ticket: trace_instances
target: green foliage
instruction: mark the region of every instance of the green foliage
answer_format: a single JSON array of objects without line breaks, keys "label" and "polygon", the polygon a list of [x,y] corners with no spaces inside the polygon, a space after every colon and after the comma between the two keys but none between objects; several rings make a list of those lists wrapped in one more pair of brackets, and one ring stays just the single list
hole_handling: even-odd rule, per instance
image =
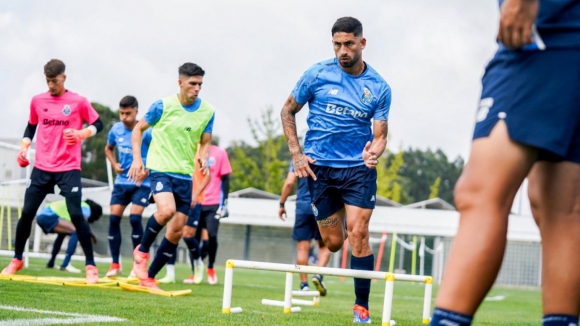
[{"label": "green foliage", "polygon": [[441,177],[437,177],[434,182],[430,187],[430,191],[429,199],[437,198],[439,194],[439,189],[441,181]]},{"label": "green foliage", "polygon": [[104,151],[107,140],[108,133],[114,124],[119,121],[117,113],[110,110],[110,108],[93,102],[92,105],[98,113],[101,120],[105,128],[99,133],[83,142],[82,153],[81,176],[87,178],[100,181],[107,182],[106,157]]},{"label": "green foliage", "polygon": [[379,162],[379,166],[377,169],[377,194],[397,202],[401,202],[403,195],[402,191],[403,191],[402,183],[405,182],[399,173],[404,163],[403,150],[396,154],[393,154],[386,150]]},{"label": "green foliage", "polygon": [[[423,200],[429,199],[433,192],[433,181],[440,177],[437,196],[450,203],[453,204],[453,190],[458,179],[464,167],[464,161],[460,156],[450,162],[445,154],[440,149],[433,151],[429,149],[425,151],[410,148],[404,152],[403,157],[404,163],[399,172],[402,182],[402,198],[401,203],[406,204]],[[394,154],[387,158],[389,164],[394,158]]]},{"label": "green foliage", "polygon": [[253,140],[258,146],[254,147],[243,142],[235,142],[227,149],[230,159],[232,167],[231,182],[231,190],[234,191],[250,187],[252,187],[273,193],[280,194],[281,189],[284,182],[288,166],[289,155],[286,146],[285,138],[281,134],[281,124],[279,118],[274,112],[271,106],[262,111],[260,120],[254,120],[248,119],[248,123],[251,129]]}]

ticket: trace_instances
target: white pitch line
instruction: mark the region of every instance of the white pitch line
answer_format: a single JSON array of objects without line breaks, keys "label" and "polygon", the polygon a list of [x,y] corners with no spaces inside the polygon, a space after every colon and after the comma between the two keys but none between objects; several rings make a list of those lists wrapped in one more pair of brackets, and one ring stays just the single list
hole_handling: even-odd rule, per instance
[{"label": "white pitch line", "polygon": [[63,312],[57,311],[43,310],[13,306],[0,305],[0,309],[15,311],[28,312],[42,314],[48,314],[69,317],[77,317],[75,318],[62,319],[58,318],[48,318],[26,319],[15,319],[0,321],[0,326],[36,325],[72,324],[87,323],[114,322],[122,322],[126,319],[116,317],[96,315]]}]

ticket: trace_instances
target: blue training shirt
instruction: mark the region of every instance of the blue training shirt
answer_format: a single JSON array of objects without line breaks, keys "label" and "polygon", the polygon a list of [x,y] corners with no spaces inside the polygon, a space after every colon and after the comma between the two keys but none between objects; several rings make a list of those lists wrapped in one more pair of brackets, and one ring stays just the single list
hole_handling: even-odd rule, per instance
[{"label": "blue training shirt", "polygon": [[[162,100],[158,100],[152,104],[148,111],[144,117],[145,121],[151,126],[153,126],[161,119],[163,112],[163,104]],[[182,105],[185,111],[190,112],[195,112],[200,107],[201,103],[201,99],[199,97],[189,106]],[[162,172],[173,177],[180,178],[178,179],[192,180],[191,174],[187,175],[175,173],[168,173]],[[214,112],[211,118],[203,132],[206,133],[212,133],[215,114]],[[150,171],[153,173],[158,173],[160,172],[154,171]]]},{"label": "blue training shirt", "polygon": [[[131,138],[132,130],[127,129],[122,122],[116,122],[109,132],[107,141],[109,145],[117,147],[118,155],[117,159],[123,169],[123,173],[115,177],[115,184],[134,184],[126,177],[133,161],[133,156]],[[144,164],[146,164],[146,159],[148,151],[152,138],[152,131],[150,127],[143,134],[141,149],[141,154]],[[142,185],[149,187],[150,183],[149,177],[143,181]]]},{"label": "blue training shirt", "polygon": [[391,101],[391,90],[389,85],[371,66],[367,64],[364,72],[357,76],[353,76],[343,71],[335,57],[318,63],[307,70],[298,82],[291,94],[299,104],[309,104],[309,110],[307,121],[309,129],[306,134],[304,145],[304,153],[317,161],[315,165],[343,168],[363,165],[362,152],[367,141],[372,141],[373,136],[371,119],[380,120],[388,120]]},{"label": "blue training shirt", "polygon": [[[540,0],[538,16],[535,23],[539,36],[547,49],[556,48],[580,48],[580,0]],[[500,42],[500,51],[511,51]],[[505,0],[499,0],[500,8]],[[529,48],[533,49],[533,46],[527,46],[523,49]]]},{"label": "blue training shirt", "polygon": [[[313,214],[311,203],[311,199],[309,190],[308,181],[306,178],[298,178],[298,187],[296,197],[296,215],[302,215]],[[294,167],[292,162],[290,166],[289,172],[294,173]]]}]

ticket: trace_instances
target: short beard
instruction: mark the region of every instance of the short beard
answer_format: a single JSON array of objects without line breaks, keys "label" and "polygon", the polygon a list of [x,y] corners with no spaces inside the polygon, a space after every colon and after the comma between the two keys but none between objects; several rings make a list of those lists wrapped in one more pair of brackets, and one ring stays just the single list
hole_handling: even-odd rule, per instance
[{"label": "short beard", "polygon": [[344,68],[350,68],[354,66],[360,59],[360,57],[356,58],[354,58],[351,60],[345,63],[343,63],[339,58],[339,64]]}]

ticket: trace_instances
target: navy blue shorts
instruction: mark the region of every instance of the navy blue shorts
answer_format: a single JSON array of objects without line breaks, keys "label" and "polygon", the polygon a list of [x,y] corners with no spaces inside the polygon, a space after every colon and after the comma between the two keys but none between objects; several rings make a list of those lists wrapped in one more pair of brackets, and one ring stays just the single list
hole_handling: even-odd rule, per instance
[{"label": "navy blue shorts", "polygon": [[296,214],[294,226],[292,236],[293,240],[298,241],[309,241],[313,239],[317,240],[321,240],[321,236],[318,227],[315,216],[312,214]]},{"label": "navy blue shorts", "polygon": [[377,185],[376,183],[377,177],[377,173],[376,169],[369,169],[364,165],[346,168],[338,168],[310,165],[310,167],[318,179],[315,182],[312,178],[308,178],[308,182],[311,198],[313,212],[317,220],[325,219],[343,208],[344,204],[364,208],[375,209]]},{"label": "navy blue shorts", "polygon": [[551,49],[543,51],[528,52],[516,51],[505,51],[497,53],[487,66],[482,82],[483,87],[480,105],[477,114],[473,139],[487,137],[500,118],[505,121],[511,139],[519,143],[539,149],[539,160],[580,162],[580,49]]},{"label": "navy blue shorts", "polygon": [[131,184],[115,184],[112,192],[110,204],[113,205],[119,205],[126,206],[130,203],[141,206],[147,207],[149,203],[149,198],[151,194],[151,188],[147,186],[138,186]]},{"label": "navy blue shorts", "polygon": [[82,194],[81,174],[80,170],[74,170],[62,172],[49,172],[40,170],[34,167],[30,176],[30,180],[26,190],[26,195],[41,196],[54,193],[54,186],[57,184],[60,190],[60,195],[64,197],[70,197],[81,196]]},{"label": "navy blue shorts", "polygon": [[192,181],[171,176],[160,172],[150,173],[151,187],[153,195],[164,192],[170,192],[173,194],[176,206],[176,211],[188,215],[191,204],[192,194]]},{"label": "navy blue shorts", "polygon": [[40,214],[36,216],[37,223],[41,228],[45,234],[48,234],[52,232],[54,228],[58,225],[59,221],[59,217],[53,214],[43,214],[43,212],[40,213]]},{"label": "navy blue shorts", "polygon": [[195,206],[190,208],[186,225],[193,228],[198,228],[201,214],[201,204],[197,203]]}]

